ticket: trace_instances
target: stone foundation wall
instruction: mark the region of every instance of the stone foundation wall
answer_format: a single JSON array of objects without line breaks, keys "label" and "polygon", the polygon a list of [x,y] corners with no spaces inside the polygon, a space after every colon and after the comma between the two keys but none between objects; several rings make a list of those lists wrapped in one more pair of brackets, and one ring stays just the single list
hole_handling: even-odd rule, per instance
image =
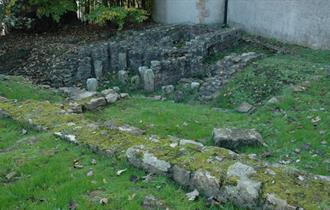
[{"label": "stone foundation wall", "polygon": [[241,32],[237,29],[231,29],[221,30],[216,26],[207,26],[197,25],[193,26],[183,25],[162,26],[152,27],[143,31],[131,31],[123,33],[113,38],[110,42],[98,43],[93,45],[83,46],[76,52],[61,63],[66,65],[56,65],[50,76],[50,81],[52,85],[57,87],[64,86],[70,86],[81,83],[84,84],[88,78],[94,77],[100,80],[106,80],[109,73],[115,73],[123,70],[127,71],[129,75],[139,75],[139,67],[144,66],[150,67],[154,71],[155,77],[155,87],[173,83],[184,77],[193,77],[206,75],[208,68],[203,62],[206,57],[230,47],[236,44],[241,36]]}]

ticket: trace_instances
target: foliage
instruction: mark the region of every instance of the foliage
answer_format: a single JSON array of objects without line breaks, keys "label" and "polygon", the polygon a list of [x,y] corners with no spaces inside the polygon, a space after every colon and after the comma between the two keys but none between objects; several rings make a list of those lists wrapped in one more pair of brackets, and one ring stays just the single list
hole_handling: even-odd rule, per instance
[{"label": "foliage", "polygon": [[99,5],[88,15],[87,19],[88,19],[90,23],[101,25],[104,25],[110,22],[118,25],[118,29],[121,30],[124,26],[125,23],[140,23],[147,19],[147,13],[145,10],[133,8],[113,7],[107,7],[103,5]]},{"label": "foliage", "polygon": [[62,16],[67,13],[76,11],[76,2],[71,0],[59,0],[55,1],[43,0],[29,0],[29,2],[30,6],[36,8],[36,13],[39,18],[44,17],[51,17],[55,22],[59,22]]}]

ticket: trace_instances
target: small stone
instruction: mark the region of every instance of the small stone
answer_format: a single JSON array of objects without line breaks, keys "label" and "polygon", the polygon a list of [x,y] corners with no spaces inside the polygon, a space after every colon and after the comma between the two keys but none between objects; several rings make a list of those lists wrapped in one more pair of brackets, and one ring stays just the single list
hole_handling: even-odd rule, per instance
[{"label": "small stone", "polygon": [[106,198],[101,198],[99,202],[101,205],[104,205],[108,204],[108,199]]},{"label": "small stone", "polygon": [[198,82],[193,82],[190,84],[190,88],[193,90],[198,90],[201,84]]},{"label": "small stone", "polygon": [[298,85],[294,85],[290,87],[292,88],[291,89],[295,92],[302,92],[306,90],[306,88],[302,86]]},{"label": "small stone", "polygon": [[123,70],[122,70],[118,72],[118,78],[119,82],[123,85],[127,85],[128,83],[128,72]]},{"label": "small stone", "polygon": [[94,175],[93,171],[91,169],[89,172],[88,170],[87,176],[89,177]]},{"label": "small stone", "polygon": [[236,110],[241,113],[247,113],[252,112],[255,108],[254,106],[246,102],[243,102]]},{"label": "small stone", "polygon": [[98,98],[94,98],[89,101],[89,102],[84,105],[84,106],[87,110],[92,111],[98,109],[98,108],[106,105],[106,99],[104,97],[100,97]]},{"label": "small stone", "polygon": [[322,145],[326,145],[327,143],[327,141],[322,141],[320,142]]},{"label": "small stone", "polygon": [[108,95],[109,94],[116,94],[117,92],[112,89],[106,89],[102,91],[101,90],[101,94],[104,96]]},{"label": "small stone", "polygon": [[22,135],[26,135],[27,134],[27,130],[26,129],[22,129]]},{"label": "small stone", "polygon": [[120,93],[120,98],[125,99],[123,98],[128,98],[129,96],[129,94],[127,93]]},{"label": "small stone", "polygon": [[174,86],[172,85],[165,85],[167,86],[162,86],[162,92],[165,96],[166,95],[170,94],[174,92]]},{"label": "small stone", "polygon": [[92,165],[96,165],[97,161],[94,159],[92,159],[91,162]]},{"label": "small stone", "polygon": [[14,172],[12,172],[9,173],[5,176],[7,180],[12,180],[17,174],[17,173],[13,171]]},{"label": "small stone", "polygon": [[298,154],[302,151],[301,150],[297,148],[293,151]]},{"label": "small stone", "polygon": [[109,93],[109,94],[105,96],[105,98],[107,102],[107,103],[112,104],[116,102],[120,96],[116,93]]},{"label": "small stone", "polygon": [[87,78],[86,86],[88,91],[95,92],[97,90],[98,86],[98,82],[96,78],[89,78],[88,80]]},{"label": "small stone", "polygon": [[69,108],[70,112],[75,113],[77,113],[78,114],[83,112],[82,105],[79,104],[75,102],[71,102],[70,104],[69,102]]},{"label": "small stone", "polygon": [[149,195],[145,196],[145,197],[143,201],[143,209],[146,210],[156,210],[154,209],[161,210],[165,210],[167,209],[164,203],[160,200],[154,196],[152,195]]},{"label": "small stone", "polygon": [[135,136],[139,136],[144,134],[145,132],[145,131],[136,127],[128,125],[124,125],[119,127],[118,126],[118,130],[120,130],[120,131],[128,133]]},{"label": "small stone", "polygon": [[117,93],[120,93],[120,88],[116,86],[115,85],[112,89]]},{"label": "small stone", "polygon": [[267,104],[278,104],[279,103],[279,99],[278,101],[277,97],[273,97],[267,101]]},{"label": "small stone", "polygon": [[151,99],[158,101],[162,100],[162,96],[158,95],[151,97]]},{"label": "small stone", "polygon": [[183,101],[184,99],[184,93],[181,91],[177,91],[175,92],[174,101],[177,103],[179,103]]},{"label": "small stone", "polygon": [[195,189],[195,190],[191,192],[186,194],[186,198],[187,197],[189,201],[193,201],[197,199],[196,198],[200,195],[199,194],[198,190]]}]

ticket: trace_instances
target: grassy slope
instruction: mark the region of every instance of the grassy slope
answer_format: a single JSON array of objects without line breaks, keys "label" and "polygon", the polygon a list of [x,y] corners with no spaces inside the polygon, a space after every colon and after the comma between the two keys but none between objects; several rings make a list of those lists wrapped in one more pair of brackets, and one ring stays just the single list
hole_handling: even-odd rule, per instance
[{"label": "grassy slope", "polygon": [[[115,159],[95,154],[84,148],[78,147],[57,139],[46,133],[37,133],[28,129],[28,135],[23,135],[21,131],[24,127],[9,119],[0,119],[0,209],[6,210],[11,209],[68,209],[70,204],[75,204],[80,209],[140,209],[144,196],[151,194],[159,198],[171,209],[235,209],[232,205],[228,204],[218,207],[206,206],[203,198],[193,202],[188,201],[183,190],[170,180],[164,177],[155,177],[147,183],[143,181],[144,172]],[[30,84],[13,78],[4,82],[0,80],[0,92],[8,98],[24,100],[30,99],[60,101],[60,97],[34,87]],[[77,169],[73,167],[75,159],[79,161],[85,168]],[[109,203],[104,206],[98,203],[101,198],[109,198]],[[5,176],[14,171],[16,176],[9,180]],[[116,172],[123,169],[128,170],[120,176],[116,176]],[[139,180],[135,182],[130,181],[132,176],[136,176]],[[88,177],[87,173],[92,169],[95,175]],[[91,163],[92,159],[96,159],[96,165]]]},{"label": "grassy slope", "polygon": [[[217,111],[206,105],[175,104],[169,101],[165,102],[153,101],[139,96],[120,102],[97,113],[87,113],[89,117],[94,119],[111,120],[119,124],[126,123],[145,129],[150,134],[156,134],[161,136],[172,135],[184,138],[199,140],[205,143],[212,144],[210,140],[211,132],[214,127],[227,127],[254,128],[261,132],[269,148],[246,148],[241,152],[255,153],[259,154],[272,153],[267,159],[271,161],[290,160],[293,166],[315,173],[326,175],[330,173],[330,150],[329,146],[330,132],[330,81],[327,70],[330,64],[330,51],[318,51],[292,46],[290,55],[274,55],[256,62],[237,74],[232,81],[227,84],[214,102],[213,106],[232,109],[245,100],[258,106],[257,111],[251,115],[240,114],[233,111]],[[309,84],[306,91],[298,93],[292,92],[289,85],[302,83],[307,80]],[[264,105],[271,96],[277,96],[281,102],[277,105]],[[319,116],[322,120],[314,127],[311,120]],[[320,143],[326,141],[327,145]]]}]

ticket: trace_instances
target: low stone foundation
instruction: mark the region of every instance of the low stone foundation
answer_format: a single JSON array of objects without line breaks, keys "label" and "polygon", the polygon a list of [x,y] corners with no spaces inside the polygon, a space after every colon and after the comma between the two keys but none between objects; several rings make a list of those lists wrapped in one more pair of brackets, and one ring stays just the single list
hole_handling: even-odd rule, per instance
[{"label": "low stone foundation", "polygon": [[189,25],[161,25],[140,31],[132,31],[122,32],[113,38],[108,42],[103,42],[81,47],[61,62],[57,62],[49,74],[49,84],[56,87],[68,86],[72,86],[80,83],[84,84],[87,78],[95,77],[100,80],[106,80],[109,73],[115,73],[123,70],[127,71],[130,75],[139,75],[138,69],[142,66],[146,66],[153,70],[155,77],[155,86],[158,87],[175,82],[185,77],[205,76],[208,72],[209,68],[203,62],[205,58],[235,45],[241,37],[241,32],[237,29],[223,29],[219,26]]}]

